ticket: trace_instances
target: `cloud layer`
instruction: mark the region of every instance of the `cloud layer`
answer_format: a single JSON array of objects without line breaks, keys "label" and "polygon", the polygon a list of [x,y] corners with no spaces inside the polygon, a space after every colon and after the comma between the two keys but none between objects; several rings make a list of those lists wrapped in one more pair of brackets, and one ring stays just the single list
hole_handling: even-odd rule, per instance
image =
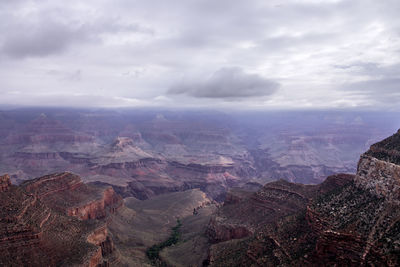
[{"label": "cloud layer", "polygon": [[241,107],[256,108],[399,108],[400,52],[400,2],[396,0],[377,1],[373,0],[270,0],[171,1],[108,0],[68,1],[68,5],[59,1],[19,0],[0,2],[0,104],[49,105],[75,105],[73,99],[79,97],[79,106],[104,106],[104,99],[112,99],[113,106],[157,105],[162,106],[196,106],[235,107],[240,100]]}]

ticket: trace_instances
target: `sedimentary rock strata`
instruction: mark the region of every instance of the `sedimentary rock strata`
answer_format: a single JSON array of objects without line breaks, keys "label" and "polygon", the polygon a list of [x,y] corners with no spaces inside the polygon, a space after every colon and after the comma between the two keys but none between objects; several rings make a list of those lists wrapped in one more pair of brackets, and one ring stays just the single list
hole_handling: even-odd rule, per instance
[{"label": "sedimentary rock strata", "polygon": [[[7,189],[0,192],[1,207],[0,212],[0,265],[8,266],[106,266],[111,261],[117,261],[114,252],[114,246],[107,229],[107,224],[105,220],[94,220],[97,218],[104,217],[107,212],[111,212],[122,204],[121,199],[113,192],[112,188],[101,188],[95,189],[83,184],[79,177],[70,173],[60,173],[46,176],[27,182],[20,186],[9,185],[8,175],[1,177],[2,184],[8,184]],[[68,214],[68,211],[76,207],[91,207],[80,211],[76,214]]]},{"label": "sedimentary rock strata", "polygon": [[[211,247],[209,259],[212,266],[242,266],[246,265],[281,266],[365,266],[398,266],[400,262],[400,219],[399,188],[400,168],[397,161],[400,148],[400,131],[393,136],[372,146],[370,150],[361,156],[356,175],[335,175],[327,178],[325,182],[316,186],[308,186],[279,182],[267,184],[256,193],[246,198],[230,201],[219,210],[209,225],[209,240],[219,242]],[[230,238],[238,238],[229,241],[225,232],[218,229],[224,229],[228,224],[255,230],[254,234],[242,235],[230,235]],[[256,211],[243,214],[244,210],[252,210]]]}]

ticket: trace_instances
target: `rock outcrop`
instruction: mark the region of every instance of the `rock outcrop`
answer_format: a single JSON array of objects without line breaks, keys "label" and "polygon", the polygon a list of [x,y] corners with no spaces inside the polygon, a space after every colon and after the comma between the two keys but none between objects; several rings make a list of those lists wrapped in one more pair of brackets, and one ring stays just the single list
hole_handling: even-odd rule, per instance
[{"label": "rock outcrop", "polygon": [[383,197],[388,200],[400,203],[400,129],[396,134],[382,141],[371,146],[370,150],[362,155],[358,164],[358,169],[355,181],[356,185],[363,189],[368,191],[380,197]]},{"label": "rock outcrop", "polygon": [[[112,212],[122,204],[121,198],[116,195],[111,188],[98,188],[83,184],[79,176],[69,173],[58,173],[28,181],[19,186],[9,185],[9,180],[7,175],[1,177],[2,183],[8,184],[7,190],[0,191],[0,265],[7,266],[108,266],[109,262],[117,262],[114,245],[107,229],[107,220],[96,220],[104,217],[107,212]],[[84,207],[86,206],[95,205],[94,209],[81,210],[76,214],[68,214],[74,206]]]},{"label": "rock outcrop", "polygon": [[210,241],[215,243],[232,239],[239,239],[255,233],[262,226],[266,224],[271,223],[281,218],[305,209],[308,202],[319,191],[326,186],[304,185],[291,183],[284,180],[280,180],[275,182],[269,183],[255,193],[246,193],[242,192],[239,194],[236,189],[232,192],[228,193],[228,199],[211,220],[207,231]]},{"label": "rock outcrop", "polygon": [[77,217],[82,220],[93,219],[100,219],[105,217],[108,212],[114,213],[116,209],[123,205],[122,198],[116,194],[112,188],[109,187],[104,190],[101,198],[88,202],[84,204],[71,207],[67,209],[67,213],[69,216],[73,216]]},{"label": "rock outcrop", "polygon": [[123,204],[121,197],[117,195],[111,187],[101,187],[83,183],[80,177],[71,173],[65,172],[50,175],[28,181],[21,184],[21,185],[27,192],[36,195],[44,204],[69,216],[73,216],[83,220],[104,218],[108,212],[113,212]]}]

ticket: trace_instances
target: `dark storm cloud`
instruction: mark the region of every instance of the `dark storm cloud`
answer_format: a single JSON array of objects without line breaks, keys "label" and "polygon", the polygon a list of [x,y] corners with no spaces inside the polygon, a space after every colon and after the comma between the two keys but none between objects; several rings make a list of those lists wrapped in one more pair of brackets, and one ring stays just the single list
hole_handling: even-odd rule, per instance
[{"label": "dark storm cloud", "polygon": [[232,68],[223,68],[217,71],[208,79],[203,82],[182,82],[171,87],[168,91],[169,94],[182,94],[200,98],[210,98],[233,99],[239,99],[253,97],[267,96],[276,92],[279,87],[279,83],[265,79],[258,75],[245,73],[239,68]]}]

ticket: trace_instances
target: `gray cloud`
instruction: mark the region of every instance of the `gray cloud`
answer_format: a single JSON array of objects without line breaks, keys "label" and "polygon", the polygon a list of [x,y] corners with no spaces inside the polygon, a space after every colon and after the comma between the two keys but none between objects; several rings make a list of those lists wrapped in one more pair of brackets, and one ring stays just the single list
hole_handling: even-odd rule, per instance
[{"label": "gray cloud", "polygon": [[265,79],[258,75],[245,73],[242,69],[235,67],[231,68],[223,68],[217,71],[209,78],[202,82],[183,82],[173,85],[168,91],[169,94],[183,94],[200,98],[211,98],[234,99],[239,99],[253,97],[267,96],[276,92],[279,87],[279,83]]},{"label": "gray cloud", "polygon": [[144,26],[134,21],[123,21],[119,16],[94,16],[86,18],[84,13],[76,13],[76,8],[68,9],[69,8],[61,9],[57,6],[53,7],[45,4],[41,5],[39,1],[26,1],[20,0],[15,3],[10,3],[8,8],[14,8],[18,11],[18,3],[23,11],[24,5],[34,4],[35,8],[31,12],[13,13],[8,13],[4,11],[0,11],[0,16],[3,15],[4,19],[7,23],[0,27],[0,52],[9,57],[18,59],[28,57],[41,57],[62,53],[73,44],[81,44],[89,42],[95,43],[101,45],[103,41],[101,36],[105,34],[112,34],[110,35],[135,33],[140,34],[153,35],[154,31],[149,27]]},{"label": "gray cloud", "polygon": [[342,89],[350,95],[358,96],[360,98],[365,98],[370,99],[372,103],[386,104],[384,103],[390,104],[394,103],[398,104],[400,101],[400,78],[383,78],[381,79],[369,80],[365,81],[352,83],[344,85]]},{"label": "gray cloud", "polygon": [[394,64],[385,66],[372,62],[356,62],[351,64],[336,66],[339,68],[344,69],[355,75],[361,75],[365,79],[362,81],[344,83],[340,89],[353,98],[364,99],[368,100],[372,105],[379,106],[387,105],[388,109],[393,104],[397,105],[400,101],[400,64]]},{"label": "gray cloud", "polygon": [[64,25],[55,23],[46,24],[43,25],[23,28],[18,26],[15,30],[15,33],[9,35],[5,41],[2,48],[3,51],[6,55],[17,58],[21,58],[31,56],[44,56],[58,53],[66,49],[67,46],[73,42],[84,38],[84,32],[80,29],[74,30]]},{"label": "gray cloud", "polygon": [[365,62],[359,61],[361,62],[356,62],[345,65],[334,65],[335,68],[346,70],[354,75],[362,75],[370,77],[372,80],[381,79],[393,79],[400,78],[400,64],[382,65],[377,62]]},{"label": "gray cloud", "polygon": [[[22,103],[42,104],[47,102],[46,95],[50,94],[61,103],[67,94],[73,96],[84,94],[89,100],[91,95],[104,99],[113,97],[117,106],[120,99],[125,105],[139,102],[126,99],[135,99],[142,103],[157,102],[174,106],[187,105],[236,105],[230,100],[243,100],[240,105],[290,108],[366,106],[385,108],[388,104],[394,107],[399,100],[396,85],[400,76],[400,34],[399,0],[393,0],[301,0],[246,0],[158,1],[106,0],[68,1],[68,5],[60,1],[17,0],[13,1],[0,1],[0,71],[0,103],[14,101]],[[219,71],[208,77],[210,69]],[[181,82],[173,84],[183,76],[187,78]],[[59,74],[49,75],[53,69]],[[238,69],[224,68],[237,65]],[[104,105],[99,101],[95,105]]]},{"label": "gray cloud", "polygon": [[50,70],[46,72],[49,75],[51,75],[59,78],[60,81],[67,81],[78,82],[82,80],[82,71],[79,69],[74,71],[65,73],[66,72],[62,72],[55,70]]}]

